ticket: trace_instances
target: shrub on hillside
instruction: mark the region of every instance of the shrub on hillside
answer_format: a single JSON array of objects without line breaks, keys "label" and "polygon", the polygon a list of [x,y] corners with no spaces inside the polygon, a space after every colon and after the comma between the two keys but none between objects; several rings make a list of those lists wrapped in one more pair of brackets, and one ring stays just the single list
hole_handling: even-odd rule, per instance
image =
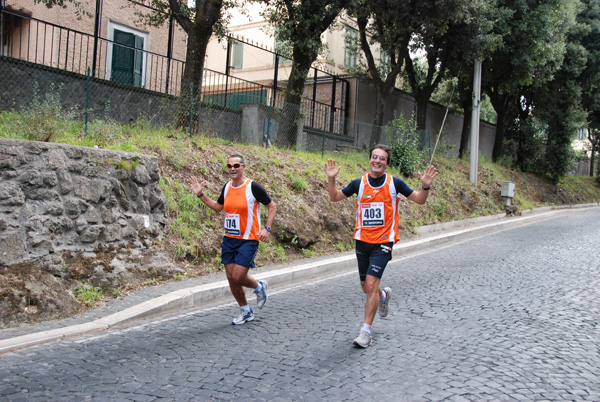
[{"label": "shrub on hillside", "polygon": [[417,123],[413,116],[408,120],[401,115],[397,116],[384,127],[383,130],[387,137],[392,151],[391,165],[399,167],[402,174],[406,176],[410,176],[416,172],[423,159],[423,153],[418,149],[419,143],[419,135],[417,131]]}]

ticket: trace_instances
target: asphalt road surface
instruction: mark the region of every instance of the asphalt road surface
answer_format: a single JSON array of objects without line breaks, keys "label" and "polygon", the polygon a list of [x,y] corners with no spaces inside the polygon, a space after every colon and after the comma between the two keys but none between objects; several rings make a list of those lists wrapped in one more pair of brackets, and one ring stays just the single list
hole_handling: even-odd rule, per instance
[{"label": "asphalt road surface", "polygon": [[364,300],[356,271],[269,293],[271,298],[263,310],[255,310],[257,320],[238,327],[229,324],[239,311],[233,303],[196,309],[112,329],[35,346],[0,355],[0,401],[209,401],[213,400],[264,401],[600,401],[600,211],[594,210],[554,218],[391,261],[381,283],[394,289],[388,318],[376,318],[373,327],[373,344],[365,350],[351,346],[363,319]]}]

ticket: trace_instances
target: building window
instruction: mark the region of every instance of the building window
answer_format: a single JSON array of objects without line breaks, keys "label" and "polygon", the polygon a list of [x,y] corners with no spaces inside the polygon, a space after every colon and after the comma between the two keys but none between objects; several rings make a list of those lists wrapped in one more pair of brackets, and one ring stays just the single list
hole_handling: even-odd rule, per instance
[{"label": "building window", "polygon": [[237,69],[241,69],[243,66],[243,42],[236,41],[233,43],[232,50],[232,63],[231,67]]},{"label": "building window", "polygon": [[577,135],[577,139],[582,140],[588,139],[587,138],[587,129],[583,128],[585,129],[579,129]]},{"label": "building window", "polygon": [[109,45],[107,59],[107,78],[112,81],[139,87],[146,87],[145,80],[147,65],[148,34],[119,24],[114,22],[109,22],[109,40],[113,40]]},{"label": "building window", "polygon": [[344,66],[350,69],[356,69],[357,64],[358,36],[358,32],[355,28],[346,27],[345,43]]},{"label": "building window", "polygon": [[2,20],[3,24],[0,30],[2,34],[2,46],[0,49],[0,55],[4,55],[17,58],[21,58],[28,60],[29,52],[24,50],[29,48],[31,39],[31,31],[29,27],[29,19],[32,15],[32,12],[24,8],[7,4],[4,9],[11,13],[3,13]]}]

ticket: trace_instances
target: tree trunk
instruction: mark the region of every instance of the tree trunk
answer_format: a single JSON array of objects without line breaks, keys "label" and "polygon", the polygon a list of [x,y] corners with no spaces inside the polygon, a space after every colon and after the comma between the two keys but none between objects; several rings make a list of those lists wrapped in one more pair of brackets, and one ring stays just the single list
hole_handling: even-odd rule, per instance
[{"label": "tree trunk", "polygon": [[[528,171],[528,166],[527,168],[528,160],[532,157],[527,151],[529,139],[525,137],[527,137],[527,133],[524,134],[521,128],[520,134],[517,139],[516,161],[516,165],[523,171]],[[529,121],[529,108],[525,108],[520,110],[518,114],[518,121],[525,122]]]},{"label": "tree trunk", "polygon": [[211,34],[193,32],[188,37],[188,44],[186,54],[186,58],[185,69],[182,76],[181,85],[181,90],[178,108],[177,121],[178,127],[189,127],[191,117],[193,123],[197,120],[200,104],[200,96],[202,92],[202,81],[206,50]]},{"label": "tree trunk", "polygon": [[589,176],[594,176],[594,172],[595,156],[596,150],[594,146],[592,144],[591,152],[590,163]]},{"label": "tree trunk", "polygon": [[494,145],[492,153],[492,159],[495,163],[503,154],[504,150],[503,148],[505,132],[504,133],[505,127],[505,121],[504,123],[505,115],[505,110],[503,109],[501,110],[496,110],[497,115],[497,119],[495,137]]},{"label": "tree trunk", "polygon": [[[181,81],[181,89],[176,116],[178,127],[188,126],[197,120],[200,104],[204,64],[207,47],[213,32],[213,28],[221,16],[221,11],[223,4],[223,0],[197,0],[195,6],[195,16],[192,21],[188,12],[182,8],[177,0],[168,0],[173,17],[187,34],[188,38],[185,66]],[[190,115],[192,120],[190,123]]]},{"label": "tree trunk", "polygon": [[421,90],[415,94],[415,98],[417,105],[417,111],[416,115],[417,123],[417,130],[427,130],[427,111],[430,94],[426,91]]},{"label": "tree trunk", "polygon": [[594,176],[594,171],[595,155],[597,150],[595,145],[597,140],[592,132],[592,131],[589,127],[588,130],[588,138],[591,144],[591,152],[590,163],[589,176]]},{"label": "tree trunk", "polygon": [[390,93],[392,88],[386,87],[385,83],[379,83],[375,85],[376,89],[376,111],[370,138],[369,146],[377,144],[381,142],[382,126],[383,128],[385,115],[387,108],[387,99]]},{"label": "tree trunk", "polygon": [[497,88],[490,88],[488,94],[493,107],[497,115],[497,119],[495,137],[494,145],[492,153],[492,159],[495,163],[499,158],[503,156],[504,149],[503,149],[505,133],[505,121],[507,110],[508,101],[507,100],[508,96],[504,95],[498,95],[498,91]]},{"label": "tree trunk", "polygon": [[473,100],[468,98],[468,96],[462,97],[463,115],[463,124],[461,134],[461,138],[459,148],[459,158],[463,159],[466,153],[468,142],[470,137],[471,127],[471,123],[473,111]]},{"label": "tree trunk", "polygon": [[[316,58],[316,53],[314,56],[310,53],[304,53],[301,49],[295,48],[293,51],[293,64],[285,94],[285,103],[283,110],[282,117],[277,130],[277,144],[281,146],[293,146],[296,144],[298,123],[302,116],[300,108],[304,89],[308,73],[312,63]],[[326,121],[329,122],[329,116],[326,116]]]}]

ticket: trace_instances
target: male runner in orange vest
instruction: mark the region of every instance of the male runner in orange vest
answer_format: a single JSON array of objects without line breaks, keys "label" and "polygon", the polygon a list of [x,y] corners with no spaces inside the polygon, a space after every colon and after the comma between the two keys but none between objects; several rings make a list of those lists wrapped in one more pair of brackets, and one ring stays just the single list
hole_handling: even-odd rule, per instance
[{"label": "male runner in orange vest", "polygon": [[341,201],[356,193],[357,212],[354,235],[361,287],[367,298],[363,323],[359,335],[354,341],[354,345],[365,348],[372,343],[371,327],[378,308],[381,317],[388,316],[391,291],[389,287],[381,289],[380,282],[387,263],[391,260],[393,244],[400,240],[398,229],[399,212],[398,208],[401,195],[418,204],[424,204],[427,199],[430,187],[438,172],[434,166],[428,166],[424,174],[418,173],[423,187],[420,191],[413,191],[403,180],[384,173],[391,160],[392,149],[385,145],[379,144],[370,149],[370,172],[361,178],[354,180],[342,190],[336,189],[336,177],[340,169],[333,159],[329,159],[326,168],[330,200],[334,202]]},{"label": "male runner in orange vest", "polygon": [[[248,275],[249,269],[255,267],[254,258],[258,249],[259,241],[268,242],[276,211],[276,204],[271,199],[264,188],[256,182],[245,177],[244,172],[246,167],[244,159],[241,155],[236,154],[229,157],[227,163],[228,170],[231,181],[225,184],[218,199],[213,200],[203,193],[203,184],[199,183],[195,176],[190,177],[188,182],[191,189],[207,206],[217,212],[225,210],[224,233],[221,256],[221,260],[225,267],[227,277],[232,294],[238,303],[241,311],[239,316],[233,319],[232,324],[239,325],[254,320],[253,310],[249,307],[245,294],[244,287],[253,289],[257,296],[257,308],[262,308],[267,302],[267,285],[266,281],[256,280]],[[260,203],[266,206],[268,212],[265,227],[261,228],[260,219]]]}]

